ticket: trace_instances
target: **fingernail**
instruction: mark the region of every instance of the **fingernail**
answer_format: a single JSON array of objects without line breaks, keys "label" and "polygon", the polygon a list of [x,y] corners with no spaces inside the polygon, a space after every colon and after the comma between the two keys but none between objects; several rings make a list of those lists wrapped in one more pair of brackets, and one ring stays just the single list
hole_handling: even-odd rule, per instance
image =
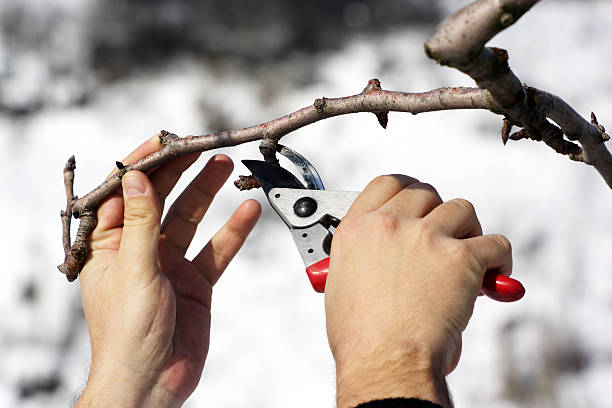
[{"label": "fingernail", "polygon": [[146,186],[141,178],[134,174],[130,174],[129,172],[124,175],[123,180],[123,189],[124,197],[128,198],[133,197],[139,196],[144,194],[146,190]]}]

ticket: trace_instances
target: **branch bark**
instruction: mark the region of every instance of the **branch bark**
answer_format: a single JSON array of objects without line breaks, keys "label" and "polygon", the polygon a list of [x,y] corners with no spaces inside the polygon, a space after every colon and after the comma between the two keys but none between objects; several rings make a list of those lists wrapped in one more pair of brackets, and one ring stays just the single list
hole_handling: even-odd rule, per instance
[{"label": "branch bark", "polygon": [[[504,143],[508,138],[507,131],[508,123],[524,128],[519,132],[508,137],[514,140],[527,138],[544,142],[559,153],[567,155],[573,160],[581,161],[594,166],[610,187],[612,187],[612,156],[603,143],[607,140],[605,130],[596,123],[589,123],[581,117],[566,103],[554,95],[523,85],[509,67],[507,51],[497,48],[485,47],[485,44],[501,31],[513,24],[539,0],[478,0],[444,20],[436,29],[434,35],[425,44],[425,53],[442,65],[446,65],[457,69],[473,78],[479,87],[489,90],[494,100],[501,108],[501,112],[506,118],[502,132]],[[554,125],[548,121],[547,117],[556,122],[559,126]],[[577,140],[580,145],[572,142]]]},{"label": "branch bark", "polygon": [[64,168],[63,173],[65,191],[67,204],[66,205],[66,209],[61,211],[60,215],[62,222],[63,235],[62,238],[65,256],[64,263],[59,266],[58,267],[61,272],[67,275],[68,274],[67,263],[69,261],[71,252],[71,239],[70,234],[71,220],[73,215],[72,208],[74,199],[75,199],[73,190],[74,182],[74,171],[76,167],[75,157],[71,156],[68,160]]},{"label": "branch bark", "polygon": [[[507,51],[496,48],[488,48],[484,45],[495,35],[515,22],[539,0],[478,0],[443,21],[425,47],[426,54],[441,64],[456,68],[470,76],[477,82],[478,88],[441,88],[422,93],[410,93],[382,90],[379,80],[372,78],[360,94],[338,98],[318,98],[312,105],[263,124],[240,129],[182,138],[163,130],[159,135],[163,147],[158,151],[128,166],[118,163],[119,170],[85,196],[77,200],[67,193],[68,208],[62,215],[64,232],[65,262],[58,267],[71,280],[76,279],[87,257],[89,249],[89,237],[96,225],[96,208],[121,185],[121,177],[129,170],[146,171],[184,154],[199,152],[261,140],[260,149],[266,161],[274,161],[275,144],[286,134],[317,121],[340,115],[362,112],[374,112],[381,126],[386,127],[388,111],[417,113],[456,109],[485,109],[504,116],[502,141],[526,138],[544,141],[557,152],[594,166],[608,184],[612,188],[612,156],[603,143],[610,138],[594,116],[589,123],[560,98],[547,92],[523,85],[509,67]],[[70,224],[68,215],[70,211],[81,220],[74,244],[70,248]],[[522,130],[511,135],[511,126],[520,126]],[[558,127],[546,119],[552,119]]]}]

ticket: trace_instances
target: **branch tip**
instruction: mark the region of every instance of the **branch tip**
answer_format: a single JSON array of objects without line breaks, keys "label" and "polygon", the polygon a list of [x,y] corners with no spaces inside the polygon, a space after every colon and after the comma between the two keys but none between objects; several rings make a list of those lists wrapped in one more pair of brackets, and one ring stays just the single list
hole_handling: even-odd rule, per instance
[{"label": "branch tip", "polygon": [[75,156],[73,155],[71,156],[70,156],[64,168],[64,173],[68,172],[73,171],[76,169],[76,163]]}]

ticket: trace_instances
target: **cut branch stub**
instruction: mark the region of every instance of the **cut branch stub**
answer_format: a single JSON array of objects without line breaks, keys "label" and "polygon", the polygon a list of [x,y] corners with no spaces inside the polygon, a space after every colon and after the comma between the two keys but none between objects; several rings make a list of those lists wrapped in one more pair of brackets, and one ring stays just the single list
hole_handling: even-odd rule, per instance
[{"label": "cut branch stub", "polygon": [[256,178],[252,175],[247,176],[241,175],[239,175],[239,179],[234,181],[234,185],[241,191],[248,190],[261,187],[260,186],[260,185]]}]

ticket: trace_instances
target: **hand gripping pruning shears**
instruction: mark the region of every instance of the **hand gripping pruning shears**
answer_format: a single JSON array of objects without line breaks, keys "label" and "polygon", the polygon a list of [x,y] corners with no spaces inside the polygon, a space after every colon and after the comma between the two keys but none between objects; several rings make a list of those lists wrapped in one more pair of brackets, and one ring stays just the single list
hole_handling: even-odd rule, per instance
[{"label": "hand gripping pruning shears", "polygon": [[[306,158],[286,146],[278,145],[277,151],[291,161],[296,167],[304,182],[299,181],[293,174],[276,163],[254,160],[243,160],[242,163],[249,169],[264,191],[271,206],[287,225],[306,267],[306,273],[315,291],[324,293],[326,280],[329,268],[331,243],[333,236],[333,230],[337,227],[360,192],[325,190],[321,178],[315,168]],[[523,297],[525,289],[519,281],[489,270],[484,277],[481,293],[497,301],[508,302],[516,301]]]}]

